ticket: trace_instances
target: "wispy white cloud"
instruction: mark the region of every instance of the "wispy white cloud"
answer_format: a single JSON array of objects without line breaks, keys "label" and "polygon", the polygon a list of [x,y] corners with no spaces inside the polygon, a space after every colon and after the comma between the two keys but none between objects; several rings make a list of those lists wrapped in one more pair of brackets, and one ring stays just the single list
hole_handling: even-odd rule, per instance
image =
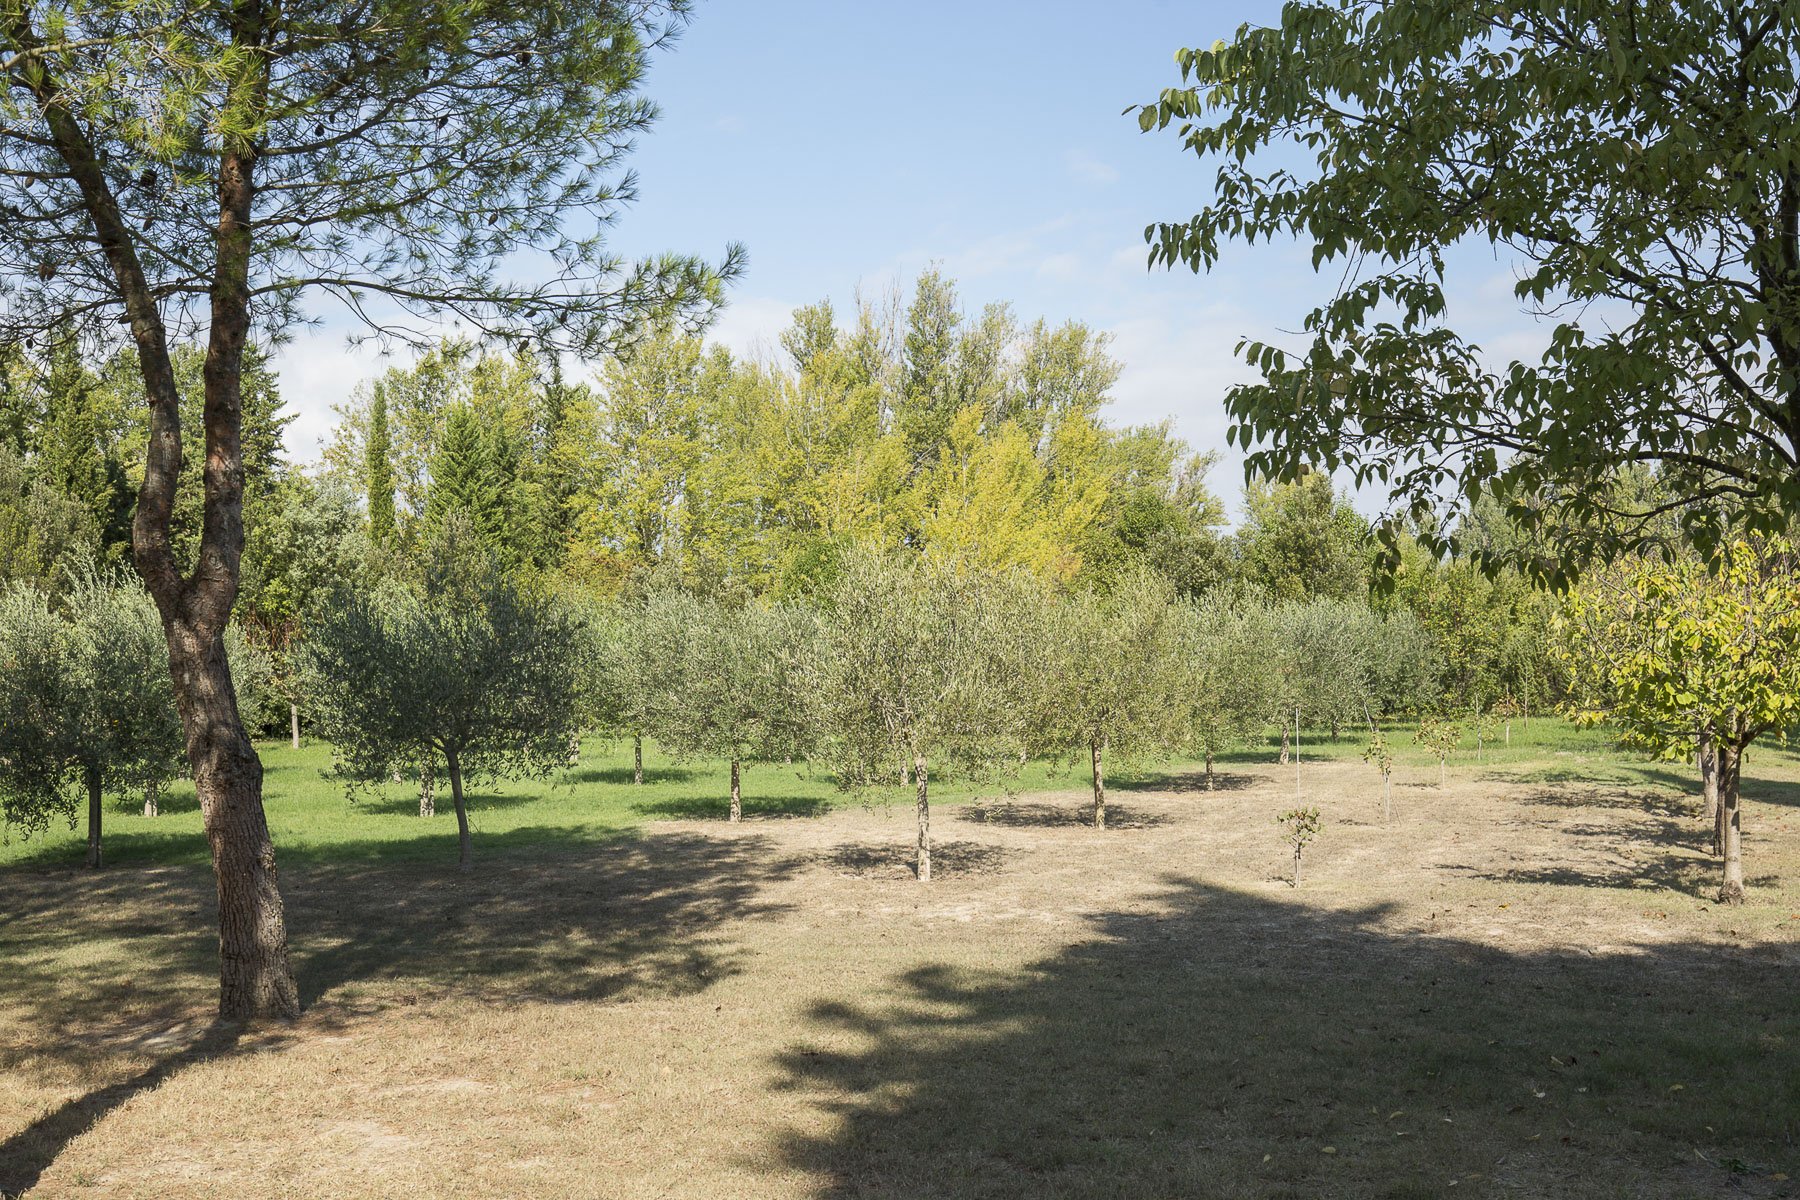
[{"label": "wispy white cloud", "polygon": [[1104,186],[1115,183],[1121,177],[1117,168],[1083,150],[1072,149],[1065,153],[1065,166],[1069,174],[1078,181],[1089,185]]}]

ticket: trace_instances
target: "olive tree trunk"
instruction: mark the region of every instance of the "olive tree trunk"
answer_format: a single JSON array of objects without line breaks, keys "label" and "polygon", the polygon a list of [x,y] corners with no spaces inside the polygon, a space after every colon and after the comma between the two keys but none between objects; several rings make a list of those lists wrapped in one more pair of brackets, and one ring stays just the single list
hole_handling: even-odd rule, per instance
[{"label": "olive tree trunk", "polygon": [[419,786],[419,816],[427,818],[435,816],[435,757],[429,752],[421,758]]},{"label": "olive tree trunk", "polygon": [[458,824],[459,850],[458,866],[465,873],[471,869],[471,838],[466,806],[459,756],[455,751],[446,751],[447,767],[451,785],[454,808]]},{"label": "olive tree trunk", "polygon": [[1740,816],[1740,783],[1741,747],[1727,741],[1718,746],[1719,808],[1723,858],[1723,878],[1719,896],[1720,902],[1733,905],[1742,904],[1746,898],[1743,875]]},{"label": "olive tree trunk", "polygon": [[102,776],[97,764],[86,767],[84,780],[88,803],[87,826],[87,845],[85,863],[86,868],[99,868],[102,864],[102,823],[103,817]]},{"label": "olive tree trunk", "polygon": [[291,748],[297,751],[301,748],[300,723],[298,708],[297,704],[290,703],[290,718]]},{"label": "olive tree trunk", "polygon": [[928,775],[926,763],[922,756],[914,756],[913,771],[916,787],[917,838],[917,877],[922,883],[931,880],[931,848],[929,822]]},{"label": "olive tree trunk", "polygon": [[1385,824],[1391,820],[1391,799],[1392,795],[1391,772],[1383,772],[1384,800],[1384,810],[1383,819]]},{"label": "olive tree trunk", "polygon": [[1208,791],[1216,791],[1216,779],[1214,767],[1214,752],[1209,748],[1205,753],[1205,784]]},{"label": "olive tree trunk", "polygon": [[160,806],[159,800],[160,794],[160,782],[153,777],[146,780],[143,815],[148,818],[153,818],[159,816]]},{"label": "olive tree trunk", "polygon": [[740,822],[742,815],[740,777],[740,761],[735,755],[730,762],[730,791],[729,820],[734,823]]},{"label": "olive tree trunk", "polygon": [[1107,740],[1103,737],[1090,742],[1093,790],[1093,821],[1095,829],[1104,829],[1106,825],[1106,799],[1104,777],[1104,756],[1107,745]]},{"label": "olive tree trunk", "polygon": [[580,765],[581,737],[579,732],[572,732],[569,737],[568,766],[572,768]]},{"label": "olive tree trunk", "polygon": [[1285,766],[1290,761],[1290,730],[1286,723],[1286,717],[1282,717],[1282,735],[1279,764]]},{"label": "olive tree trunk", "polygon": [[643,782],[643,762],[642,737],[641,733],[637,733],[633,735],[634,751],[634,770],[633,783],[640,786]]}]

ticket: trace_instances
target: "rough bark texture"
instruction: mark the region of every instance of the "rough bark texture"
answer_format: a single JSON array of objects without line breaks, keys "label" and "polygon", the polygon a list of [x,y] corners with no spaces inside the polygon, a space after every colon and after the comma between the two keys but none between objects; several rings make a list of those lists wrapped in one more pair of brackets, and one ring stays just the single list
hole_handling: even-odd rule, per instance
[{"label": "rough bark texture", "polygon": [[921,757],[914,757],[914,777],[916,782],[917,836],[917,877],[922,882],[928,882],[931,877],[931,850],[929,826],[928,775],[925,760]]},{"label": "rough bark texture", "polygon": [[734,756],[730,764],[730,793],[729,820],[734,823],[741,821],[740,761]]},{"label": "rough bark texture", "polygon": [[102,864],[102,832],[103,804],[101,775],[98,767],[88,767],[85,773],[85,783],[88,802],[86,868],[99,868]]},{"label": "rough bark texture", "polygon": [[1721,902],[1734,905],[1743,903],[1746,897],[1743,877],[1739,797],[1741,748],[1727,742],[1718,748],[1718,774],[1724,862],[1723,879],[1719,897]]},{"label": "rough bark texture", "polygon": [[633,783],[640,786],[643,782],[643,767],[642,734],[634,734],[634,774]]},{"label": "rough bark texture", "polygon": [[297,704],[290,704],[291,748],[298,751],[301,747],[299,713]]},{"label": "rough bark texture", "polygon": [[420,767],[419,816],[428,818],[435,816],[435,764],[433,756],[429,753],[422,758]]},{"label": "rough bark texture", "polygon": [[459,848],[459,869],[466,872],[471,869],[471,838],[458,754],[452,751],[446,753],[448,773],[450,778],[454,808],[458,824]]},{"label": "rough bark texture", "polygon": [[[167,638],[174,691],[216,877],[220,928],[220,1015],[228,1020],[298,1016],[298,994],[289,965],[284,916],[262,799],[262,767],[239,717],[222,636],[237,596],[244,531],[242,521],[241,372],[250,323],[251,225],[258,147],[244,135],[266,110],[269,64],[261,6],[248,1],[230,7],[224,18],[239,53],[220,80],[230,131],[217,147],[217,226],[212,246],[193,249],[210,283],[208,337],[202,373],[203,493],[201,535],[192,573],[184,578],[172,544],[170,528],[182,466],[180,403],[165,324],[100,155],[79,117],[83,105],[71,101],[48,71],[31,81],[52,145],[76,186],[98,255],[111,275],[135,349],[149,411],[145,463],[132,532],[133,562],[158,608]],[[26,10],[15,5],[0,14],[14,45],[38,44]]]},{"label": "rough bark texture", "polygon": [[1284,720],[1282,728],[1282,736],[1279,760],[1279,765],[1287,765],[1290,759],[1290,731]]},{"label": "rough bark texture", "polygon": [[1104,829],[1106,825],[1106,802],[1104,778],[1104,755],[1106,747],[1105,738],[1090,742],[1093,789],[1093,820],[1095,829]]}]

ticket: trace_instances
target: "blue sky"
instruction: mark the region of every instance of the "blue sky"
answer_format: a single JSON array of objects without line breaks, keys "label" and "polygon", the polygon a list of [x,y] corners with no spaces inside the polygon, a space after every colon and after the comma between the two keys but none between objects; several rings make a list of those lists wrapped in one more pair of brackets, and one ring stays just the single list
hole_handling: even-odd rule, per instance
[{"label": "blue sky", "polygon": [[[1121,424],[1171,419],[1195,449],[1225,449],[1224,391],[1249,373],[1232,356],[1237,339],[1292,330],[1330,282],[1313,275],[1305,247],[1278,245],[1234,250],[1210,276],[1146,271],[1142,231],[1147,222],[1190,215],[1203,201],[1210,169],[1183,151],[1172,134],[1144,135],[1124,109],[1179,81],[1173,52],[1230,37],[1240,22],[1275,19],[1273,0],[1181,3],[1163,0],[1111,4],[969,0],[959,4],[854,0],[700,0],[692,27],[653,67],[646,87],[664,114],[630,159],[640,178],[640,200],[617,224],[614,245],[627,255],[671,249],[715,255],[732,240],[747,246],[750,264],[713,336],[741,352],[768,349],[794,306],[828,297],[847,309],[854,293],[904,285],[933,262],[958,281],[967,308],[1005,299],[1024,318],[1077,319],[1109,332],[1124,369],[1110,417]],[[329,406],[380,365],[367,355],[347,355],[330,327],[302,338],[282,355],[285,389],[297,413],[293,453],[309,459],[329,425]],[[1510,267],[1477,263],[1463,306],[1476,308],[1501,348],[1532,340],[1509,295]],[[1235,499],[1242,475],[1229,455],[1213,478],[1215,489]]]}]

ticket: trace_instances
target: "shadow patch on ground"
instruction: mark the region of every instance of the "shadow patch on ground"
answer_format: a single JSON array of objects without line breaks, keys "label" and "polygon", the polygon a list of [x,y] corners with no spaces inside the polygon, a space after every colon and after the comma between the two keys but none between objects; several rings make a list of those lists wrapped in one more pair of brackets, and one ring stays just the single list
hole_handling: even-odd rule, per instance
[{"label": "shadow patch on ground", "polygon": [[[1092,804],[1067,805],[1041,802],[1003,800],[981,801],[961,807],[956,814],[956,820],[1007,827],[1032,828],[1094,827]],[[1132,807],[1112,803],[1107,806],[1106,830],[1123,830],[1145,828],[1168,824],[1172,819],[1165,815],[1145,812]]]},{"label": "shadow patch on ground", "polygon": [[[729,820],[729,801],[724,798],[709,795],[665,798],[642,801],[632,805],[633,811],[650,817],[691,820]],[[794,796],[746,796],[741,800],[742,814],[745,820],[819,817],[835,808],[829,800],[816,797]]]},{"label": "shadow patch on ground", "polygon": [[1215,769],[1212,788],[1207,787],[1204,770],[1168,771],[1153,771],[1134,774],[1107,781],[1109,790],[1131,792],[1149,792],[1204,796],[1210,792],[1245,790],[1258,783],[1259,779],[1254,775],[1226,773]]},{"label": "shadow patch on ground", "polygon": [[1595,1196],[1793,1196],[1778,1174],[1800,1171],[1800,1073],[1770,1047],[1800,1040],[1800,1015],[1791,1002],[1791,964],[1710,944],[1665,944],[1600,955],[1581,949],[1515,955],[1485,944],[1391,926],[1382,907],[1345,912],[1171,877],[1153,910],[1094,914],[1087,936],[1018,972],[924,964],[897,975],[868,1003],[850,997],[816,1004],[775,1059],[790,1090],[816,1099],[817,1113],[780,1142],[786,1162],[821,1183],[808,1196],[855,1200],[909,1196],[1054,1196],[1066,1200],[1183,1196],[1284,1200],[1321,1196],[1374,1200],[1470,1194],[1574,1200]]},{"label": "shadow patch on ground", "polygon": [[[863,876],[914,876],[916,872],[915,847],[910,843],[902,845],[877,845],[851,843],[838,846],[824,853],[820,858],[827,866],[842,873]],[[992,874],[999,871],[1012,853],[1001,847],[973,841],[941,841],[932,845],[932,875],[934,880],[945,877]]]}]

